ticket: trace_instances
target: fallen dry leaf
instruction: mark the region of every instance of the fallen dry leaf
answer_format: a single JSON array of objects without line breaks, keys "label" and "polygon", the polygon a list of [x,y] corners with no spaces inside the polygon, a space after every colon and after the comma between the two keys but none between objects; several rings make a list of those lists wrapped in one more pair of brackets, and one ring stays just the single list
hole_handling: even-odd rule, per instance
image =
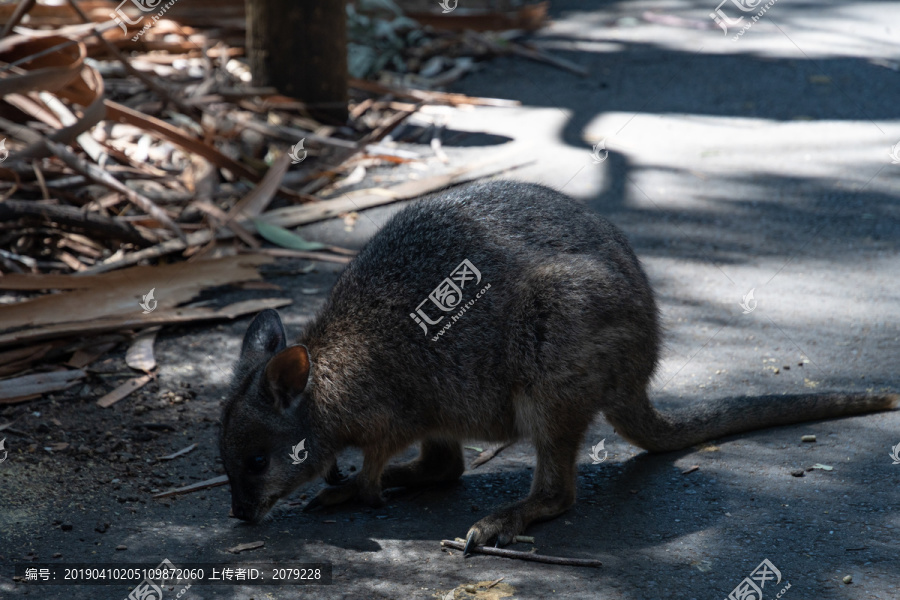
[{"label": "fallen dry leaf", "polygon": [[129,347],[126,353],[126,364],[131,368],[148,373],[157,367],[157,363],[154,354],[154,345],[156,336],[161,327],[155,327],[144,331],[139,335]]},{"label": "fallen dry leaf", "polygon": [[496,580],[492,581],[480,581],[476,583],[471,583],[463,584],[447,592],[439,591],[437,596],[443,600],[501,600],[513,596],[516,592],[515,588],[508,584]]},{"label": "fallen dry leaf", "polygon": [[190,452],[196,448],[197,444],[194,443],[180,450],[168,455],[160,457],[159,460],[172,460],[176,458],[184,455]]},{"label": "fallen dry leaf", "polygon": [[265,541],[257,541],[255,542],[251,542],[238,545],[228,549],[225,551],[235,554],[246,551],[251,550],[257,549],[265,546]]}]

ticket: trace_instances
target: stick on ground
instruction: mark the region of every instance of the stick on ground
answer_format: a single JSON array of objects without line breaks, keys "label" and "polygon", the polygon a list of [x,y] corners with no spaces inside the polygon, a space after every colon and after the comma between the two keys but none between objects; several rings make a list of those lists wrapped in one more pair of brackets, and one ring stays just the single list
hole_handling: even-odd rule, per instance
[{"label": "stick on ground", "polygon": [[496,456],[503,450],[513,444],[511,442],[507,442],[496,445],[481,452],[471,463],[470,468],[476,468],[492,459]]},{"label": "stick on ground", "polygon": [[[488,555],[551,564],[569,566],[588,567],[597,568],[602,566],[601,561],[590,559],[580,559],[549,556],[498,548],[482,546],[477,546],[471,552]],[[441,546],[463,551],[466,543],[448,540],[441,540]]]},{"label": "stick on ground", "polygon": [[227,475],[222,475],[217,477],[164,492],[158,493],[153,495],[153,498],[163,498],[176,495],[194,492],[228,484],[228,479]]}]

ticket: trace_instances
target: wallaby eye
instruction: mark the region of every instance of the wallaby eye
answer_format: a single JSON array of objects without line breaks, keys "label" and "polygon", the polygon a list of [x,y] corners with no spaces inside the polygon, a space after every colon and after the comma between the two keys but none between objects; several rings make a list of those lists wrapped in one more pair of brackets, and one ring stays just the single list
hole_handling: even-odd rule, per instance
[{"label": "wallaby eye", "polygon": [[250,457],[248,468],[250,472],[255,473],[259,473],[263,472],[266,468],[268,464],[268,460],[267,456],[263,455],[257,455]]}]

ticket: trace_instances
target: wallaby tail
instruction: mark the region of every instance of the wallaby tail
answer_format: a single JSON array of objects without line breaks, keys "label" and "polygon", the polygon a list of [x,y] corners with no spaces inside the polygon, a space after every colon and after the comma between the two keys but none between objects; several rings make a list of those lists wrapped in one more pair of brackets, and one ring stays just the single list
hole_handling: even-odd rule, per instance
[{"label": "wallaby tail", "polygon": [[756,429],[893,409],[900,405],[900,394],[824,393],[818,394],[777,395],[726,398],[700,404],[686,409],[664,413],[657,410],[645,395],[638,401],[608,408],[604,412],[607,419],[626,440],[651,452],[663,452],[683,449],[702,442]]}]

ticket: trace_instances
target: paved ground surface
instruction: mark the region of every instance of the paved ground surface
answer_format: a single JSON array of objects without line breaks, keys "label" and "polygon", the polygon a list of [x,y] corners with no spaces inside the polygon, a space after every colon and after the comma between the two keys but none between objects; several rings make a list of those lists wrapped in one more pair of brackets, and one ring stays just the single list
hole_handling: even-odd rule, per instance
[{"label": "paved ground surface", "polygon": [[[522,100],[522,108],[451,111],[447,146],[454,165],[507,153],[535,161],[511,175],[559,188],[620,224],[633,242],[658,292],[668,336],[653,394],[662,407],[726,395],[824,390],[900,390],[897,368],[900,294],[900,164],[891,164],[889,149],[900,140],[899,4],[779,1],[737,41],[730,40],[753,13],[725,34],[709,18],[714,1],[590,2],[553,2],[554,22],[535,41],[591,71],[585,78],[518,58],[496,60],[455,86],[461,92]],[[73,447],[69,453],[13,453],[0,467],[0,561],[127,562],[333,561],[334,585],[311,588],[193,586],[182,599],[425,598],[722,599],[767,558],[782,576],[764,588],[765,599],[782,598],[900,598],[900,554],[897,547],[900,467],[888,455],[900,439],[900,413],[879,414],[752,433],[681,453],[649,457],[620,439],[600,417],[592,426],[579,467],[579,503],[562,518],[530,528],[538,553],[603,560],[598,570],[442,553],[437,540],[458,536],[494,506],[526,493],[534,458],[530,447],[519,443],[449,488],[395,493],[383,510],[352,505],[309,515],[299,511],[299,494],[258,527],[228,520],[229,494],[226,486],[160,502],[150,492],[220,474],[215,439],[220,399],[248,320],[213,327],[167,329],[157,342],[161,384],[96,416],[93,399],[108,389],[101,383],[74,390],[75,394],[6,411],[39,446],[67,439]],[[326,264],[302,275],[303,262],[284,262],[266,276],[297,298],[282,314],[294,334],[320,305],[338,270]],[[0,580],[0,598],[125,599],[129,586],[36,588],[14,585],[6,572]],[[340,221],[307,227],[308,237],[359,247],[396,208],[365,212],[350,233]],[[603,464],[591,465],[589,446],[604,440],[609,456]],[[199,449],[173,462],[153,459],[195,442]],[[223,549],[260,539],[266,546],[234,557]],[[490,592],[467,593],[464,586],[504,577]],[[757,306],[745,315],[738,303],[752,288]],[[602,140],[609,155],[601,162],[592,161],[592,146]],[[221,301],[267,294],[246,291],[214,298]],[[118,356],[104,365],[112,374],[125,368]],[[340,462],[359,467],[360,457],[351,451]],[[721,8],[731,20],[742,14],[730,3]],[[819,463],[833,468],[790,475]],[[22,440],[10,435],[7,446],[22,446]]]}]

